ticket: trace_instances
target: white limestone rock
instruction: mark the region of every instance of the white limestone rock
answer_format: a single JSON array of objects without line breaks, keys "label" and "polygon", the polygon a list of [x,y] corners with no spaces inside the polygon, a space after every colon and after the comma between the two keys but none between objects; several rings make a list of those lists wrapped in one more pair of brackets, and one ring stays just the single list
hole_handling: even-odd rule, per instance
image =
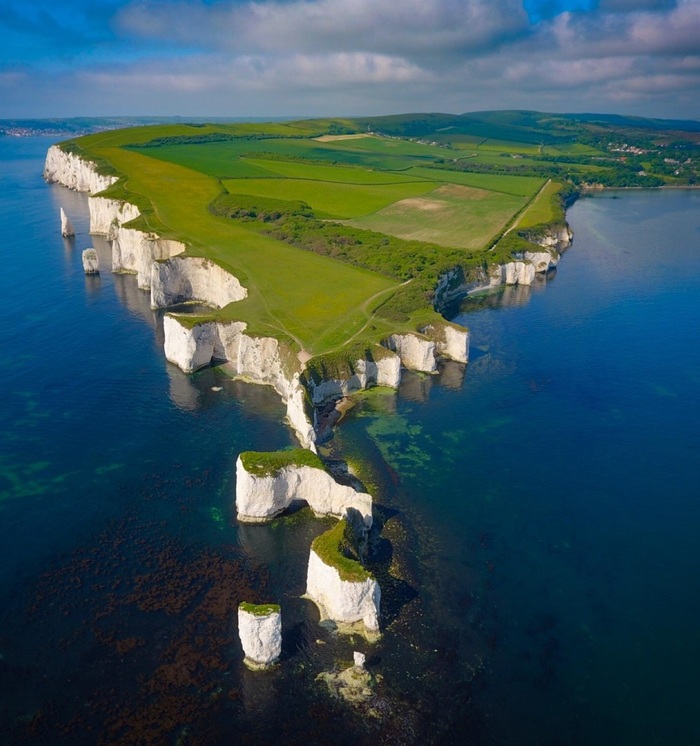
[{"label": "white limestone rock", "polygon": [[64,237],[70,237],[75,236],[75,230],[70,220],[66,214],[63,208],[61,206],[60,210],[61,228],[61,235]]},{"label": "white limestone rock", "polygon": [[550,247],[562,250],[566,248],[570,245],[573,238],[573,233],[568,225],[564,225],[547,229],[544,233],[532,237],[530,240],[544,247]]},{"label": "white limestone rock", "polygon": [[50,183],[58,183],[76,191],[94,194],[101,192],[117,181],[117,177],[98,174],[95,164],[89,161],[85,160],[74,154],[63,151],[57,144],[48,148],[43,174],[44,179]]},{"label": "white limestone rock", "polygon": [[164,350],[166,359],[175,364],[188,374],[210,364],[212,359],[217,337],[216,322],[207,322],[189,326],[170,315],[165,315],[163,319],[164,331]]},{"label": "white limestone rock", "polygon": [[315,452],[315,432],[306,407],[306,393],[300,378],[299,363],[289,350],[285,356],[277,339],[265,337],[254,337],[244,333],[246,326],[245,322],[208,322],[192,325],[168,313],[164,319],[164,343],[166,358],[187,373],[205,366],[215,359],[228,362],[232,374],[250,382],[273,386],[287,407],[287,417],[302,446]]},{"label": "white limestone rock", "polygon": [[505,284],[510,285],[518,284],[523,285],[531,285],[535,277],[535,268],[531,263],[518,260],[503,265],[503,275]]},{"label": "white limestone rock", "polygon": [[279,659],[282,649],[282,629],[280,608],[276,605],[257,605],[242,603],[238,609],[238,623],[239,635],[245,656],[244,663],[253,670],[258,670],[270,667]]},{"label": "white limestone rock", "polygon": [[82,263],[85,274],[99,274],[99,262],[97,253],[94,248],[88,248],[82,252]]},{"label": "white limestone rock", "polygon": [[357,651],[353,651],[353,661],[355,667],[363,669],[365,666],[366,659],[366,655]]},{"label": "white limestone rock", "polygon": [[312,377],[307,377],[306,384],[314,405],[318,405],[329,399],[336,398],[369,388],[374,385],[397,388],[400,381],[400,375],[401,361],[399,356],[383,347],[376,351],[374,360],[359,359],[353,363],[351,374],[343,378],[331,378],[316,382]]},{"label": "white limestone rock", "polygon": [[435,350],[435,342],[419,334],[406,333],[404,334],[393,334],[386,341],[387,347],[398,354],[402,363],[406,368],[420,372],[433,373],[437,370]]},{"label": "white limestone rock", "polygon": [[421,331],[424,335],[435,341],[435,352],[437,356],[462,363],[467,363],[469,356],[469,344],[470,334],[468,329],[446,322],[442,323],[438,322],[424,327]]},{"label": "white limestone rock", "polygon": [[139,288],[150,289],[152,266],[155,261],[168,259],[184,252],[186,247],[182,242],[160,238],[157,234],[126,227],[127,224],[139,217],[140,212],[136,206],[127,202],[97,196],[89,198],[90,222],[90,234],[105,235],[112,243],[112,258],[113,272],[136,273]]},{"label": "white limestone rock", "polygon": [[543,273],[548,271],[549,269],[557,266],[560,257],[556,251],[544,251],[540,252],[524,252],[524,259],[532,264],[536,273]]},{"label": "white limestone rock", "polygon": [[156,262],[169,259],[183,253],[187,247],[182,243],[174,240],[160,238],[157,234],[144,232],[119,225],[116,229],[112,245],[112,255],[113,271],[137,274],[137,287],[147,290],[151,288],[153,269]]},{"label": "white limestone rock", "polygon": [[183,257],[177,256],[166,260],[153,262],[151,272],[151,308],[162,308],[182,302],[197,300],[217,308],[223,307],[232,302],[241,300],[247,296],[247,290],[243,288],[236,277],[212,261],[201,257]]},{"label": "white limestone rock", "polygon": [[324,562],[312,548],[310,552],[307,576],[307,587],[306,594],[319,608],[321,620],[329,619],[336,623],[341,633],[359,622],[363,625],[365,633],[372,637],[378,637],[381,593],[379,585],[375,579],[368,577],[361,581],[342,580],[338,570]]},{"label": "white limestone rock", "polygon": [[88,203],[90,218],[90,233],[94,235],[104,235],[110,240],[115,240],[119,226],[138,218],[141,213],[136,206],[128,202],[101,197],[89,197]]},{"label": "white limestone rock", "polygon": [[360,513],[367,528],[372,526],[372,496],[366,493],[359,492],[348,486],[340,484],[324,469],[305,465],[294,465],[284,466],[271,473],[261,475],[250,472],[244,466],[243,459],[240,455],[236,463],[236,507],[239,521],[256,523],[267,522],[285,510],[294,500],[304,500],[317,515],[345,516],[350,508]]}]

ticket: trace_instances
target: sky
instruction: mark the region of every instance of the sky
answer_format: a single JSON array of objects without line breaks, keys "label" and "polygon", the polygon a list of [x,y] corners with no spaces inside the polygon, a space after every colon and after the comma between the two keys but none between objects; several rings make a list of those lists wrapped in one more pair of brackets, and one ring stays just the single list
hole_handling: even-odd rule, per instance
[{"label": "sky", "polygon": [[0,0],[0,118],[90,116],[292,117],[372,115],[432,111],[455,113],[493,109],[529,109],[542,111],[619,113],[654,117],[700,119],[700,0]]}]

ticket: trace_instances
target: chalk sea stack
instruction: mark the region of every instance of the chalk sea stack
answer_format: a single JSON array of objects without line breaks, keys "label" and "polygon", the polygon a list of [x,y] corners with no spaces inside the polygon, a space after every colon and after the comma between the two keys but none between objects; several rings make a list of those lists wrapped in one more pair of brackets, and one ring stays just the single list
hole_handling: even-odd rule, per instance
[{"label": "chalk sea stack", "polygon": [[263,670],[275,664],[281,654],[282,644],[282,636],[281,613],[279,605],[273,604],[253,604],[244,602],[239,605],[238,612],[238,619],[239,635],[245,656],[244,662],[246,666],[252,670]]},{"label": "chalk sea stack", "polygon": [[88,248],[82,252],[82,263],[85,274],[93,275],[99,274],[99,262],[97,253],[94,248]]},{"label": "chalk sea stack", "polygon": [[60,208],[61,228],[61,233],[63,237],[70,237],[75,236],[75,230],[70,220],[66,214],[63,208]]}]

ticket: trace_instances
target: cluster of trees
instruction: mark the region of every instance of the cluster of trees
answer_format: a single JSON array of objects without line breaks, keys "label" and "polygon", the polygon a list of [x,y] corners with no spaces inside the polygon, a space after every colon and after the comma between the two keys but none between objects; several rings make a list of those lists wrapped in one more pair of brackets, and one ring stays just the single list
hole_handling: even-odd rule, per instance
[{"label": "cluster of trees", "polygon": [[[183,135],[155,138],[146,142],[140,143],[136,143],[125,146],[131,149],[141,149],[177,145],[207,144],[216,142],[265,140],[270,139],[280,139],[280,135],[276,134],[263,133],[251,134],[235,134],[223,132],[212,132],[193,135]],[[309,135],[287,135],[284,139],[307,139]]]},{"label": "cluster of trees", "polygon": [[305,202],[253,196],[249,195],[222,193],[209,205],[209,209],[212,214],[223,217],[247,221],[256,220],[264,223],[277,221],[284,217],[313,217],[312,208]]},{"label": "cluster of trees", "polygon": [[467,172],[539,177],[567,181],[576,186],[598,184],[607,187],[658,187],[666,183],[663,179],[653,174],[643,173],[643,166],[635,161],[623,163],[605,164],[605,170],[588,168],[584,165],[571,165],[579,162],[580,158],[566,158],[560,166],[558,157],[542,157],[537,159],[540,163],[511,164],[504,159],[504,164],[479,163],[469,159],[454,161],[437,160],[435,168]]}]

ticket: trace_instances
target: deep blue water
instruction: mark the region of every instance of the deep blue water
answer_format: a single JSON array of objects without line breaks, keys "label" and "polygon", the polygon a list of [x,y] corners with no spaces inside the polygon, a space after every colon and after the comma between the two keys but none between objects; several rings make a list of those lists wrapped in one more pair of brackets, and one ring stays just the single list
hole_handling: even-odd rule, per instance
[{"label": "deep blue water", "polygon": [[[3,428],[0,434],[0,718],[10,743],[168,743],[295,742],[535,744],[692,744],[700,742],[696,712],[700,601],[699,505],[696,466],[700,443],[700,307],[700,191],[606,193],[578,201],[568,213],[576,239],[547,285],[464,302],[457,319],[473,330],[470,366],[447,365],[438,377],[407,375],[398,394],[376,393],[363,398],[337,430],[325,452],[362,463],[376,494],[383,531],[374,548],[374,563],[383,580],[386,633],[377,647],[337,638],[317,626],[315,609],[302,599],[308,543],[324,524],[304,517],[267,527],[238,527],[234,511],[234,459],[242,449],[274,449],[294,443],[273,391],[229,381],[215,369],[188,377],[164,362],[159,318],[132,277],[111,275],[108,245],[88,235],[86,198],[40,181],[46,139],[0,138],[0,218],[4,259],[0,285],[7,313],[0,329],[0,378]],[[242,669],[234,609],[241,598],[282,601],[285,618],[284,660],[275,672],[258,677]],[[385,676],[374,720],[334,703],[314,680],[316,673],[350,657],[353,649],[366,649],[372,669]],[[98,279],[83,276],[79,253],[95,244],[104,270]],[[59,237],[58,206],[64,206],[79,231],[74,241]]]}]

